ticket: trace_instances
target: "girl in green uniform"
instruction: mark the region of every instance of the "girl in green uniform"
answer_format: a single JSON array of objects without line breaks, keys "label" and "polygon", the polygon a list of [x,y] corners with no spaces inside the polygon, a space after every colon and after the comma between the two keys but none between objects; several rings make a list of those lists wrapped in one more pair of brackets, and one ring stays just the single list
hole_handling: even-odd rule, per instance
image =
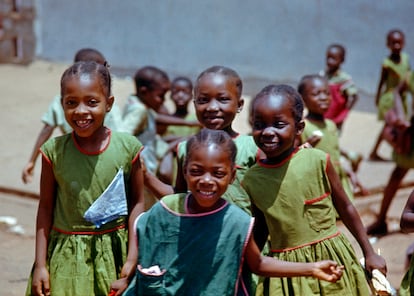
[{"label": "girl in green uniform", "polygon": [[[375,99],[375,103],[378,109],[378,119],[383,121],[387,111],[393,107],[394,101],[393,90],[405,79],[406,75],[410,69],[409,55],[402,51],[405,44],[405,35],[401,30],[393,29],[388,32],[386,40],[388,49],[390,50],[390,55],[383,60],[380,79]],[[378,154],[377,151],[384,137],[384,126],[376,141],[374,146],[370,154],[369,158],[374,161],[383,160]],[[406,97],[404,93],[402,96],[405,111],[407,111]]]},{"label": "girl in green uniform", "polygon": [[[212,66],[201,73],[196,80],[194,88],[194,104],[197,117],[202,126],[209,129],[218,130],[223,130],[231,136],[238,149],[236,160],[236,177],[233,183],[228,188],[223,198],[235,204],[250,214],[250,200],[246,193],[240,185],[242,179],[246,170],[254,164],[259,156],[259,151],[251,136],[247,135],[241,135],[233,129],[232,125],[236,115],[242,111],[244,103],[242,96],[242,80],[235,70],[222,66]],[[176,181],[174,189],[171,185],[165,184],[158,180],[155,176],[148,172],[144,174],[146,186],[159,198],[175,192],[187,192],[187,185],[183,175],[182,167],[185,154],[185,142],[181,142],[178,146],[177,156],[178,160]]]},{"label": "girl in green uniform", "polygon": [[261,248],[270,236],[270,249],[273,257],[290,262],[313,262],[327,259],[334,260],[345,266],[343,278],[335,283],[327,283],[311,278],[263,278],[259,283],[255,295],[339,295],[343,296],[370,295],[364,272],[349,241],[336,228],[336,210],[343,222],[358,241],[364,254],[368,272],[375,268],[386,274],[386,267],[384,259],[375,253],[368,239],[357,211],[345,193],[328,154],[318,149],[310,148],[300,148],[294,143],[304,130],[303,111],[303,102],[299,93],[292,87],[285,85],[268,85],[256,96],[253,105],[253,137],[259,148],[266,154],[266,158],[260,161],[247,171],[242,183],[252,200],[252,208],[255,219],[254,233],[256,241]]},{"label": "girl in green uniform", "polygon": [[143,211],[143,177],[139,157],[142,145],[135,137],[122,133],[112,131],[103,125],[105,116],[111,109],[114,99],[111,93],[111,76],[106,66],[92,62],[77,62],[63,73],[61,80],[61,100],[66,120],[73,129],[72,133],[48,140],[41,148],[42,164],[39,205],[37,214],[35,262],[26,295],[108,295],[111,283],[120,277],[127,277],[135,271],[137,250],[133,238],[133,232],[127,232],[132,228],[134,219]]},{"label": "girl in green uniform", "polygon": [[[184,166],[184,174],[190,193],[173,194],[164,197],[148,211],[137,217],[136,230],[138,246],[138,265],[135,276],[124,295],[250,295],[241,273],[243,262],[247,263],[252,271],[265,276],[309,276],[328,281],[335,282],[341,277],[342,267],[330,260],[312,263],[289,263],[262,256],[251,234],[254,219],[237,207],[222,198],[228,186],[235,179],[236,167],[235,161],[237,150],[236,146],[229,135],[222,131],[204,129],[186,143],[187,156]],[[126,287],[127,281],[125,277],[113,284],[114,294],[118,295]]]}]

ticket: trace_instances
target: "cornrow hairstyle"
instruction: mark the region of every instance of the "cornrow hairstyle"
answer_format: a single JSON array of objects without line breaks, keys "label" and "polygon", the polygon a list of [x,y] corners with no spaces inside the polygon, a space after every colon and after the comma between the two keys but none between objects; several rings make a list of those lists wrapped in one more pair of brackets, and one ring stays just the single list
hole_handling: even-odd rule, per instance
[{"label": "cornrow hairstyle", "polygon": [[186,148],[186,155],[185,166],[190,158],[191,160],[192,152],[200,146],[205,146],[216,145],[220,147],[228,153],[229,158],[231,162],[233,168],[235,165],[236,156],[237,152],[237,148],[232,138],[225,132],[221,130],[202,129],[201,131],[194,135],[187,141]]},{"label": "cornrow hairstyle", "polygon": [[301,96],[298,91],[297,91],[292,87],[288,85],[282,84],[277,85],[269,85],[263,88],[255,97],[253,103],[253,114],[254,112],[255,106],[260,99],[272,96],[282,96],[288,100],[291,104],[292,108],[292,112],[295,122],[298,123],[302,120],[304,107],[304,103]]},{"label": "cornrow hairstyle", "polygon": [[75,76],[88,75],[95,75],[98,77],[100,84],[102,88],[106,93],[107,97],[111,96],[112,92],[111,91],[111,76],[109,71],[107,67],[101,64],[97,63],[93,61],[81,61],[75,63],[63,72],[61,79],[61,96],[63,97],[65,86],[66,81],[70,78]]},{"label": "cornrow hairstyle", "polygon": [[152,90],[156,88],[160,85],[160,83],[165,81],[169,81],[169,78],[166,72],[154,66],[147,66],[140,68],[135,74],[134,79],[137,92],[138,91],[140,87],[145,87],[149,89],[150,90]]},{"label": "cornrow hairstyle", "polygon": [[235,81],[238,93],[238,97],[241,97],[243,89],[243,85],[242,81],[240,77],[236,71],[230,68],[223,66],[216,65],[208,68],[201,73],[199,75],[196,80],[196,83],[195,88],[197,88],[199,81],[204,75],[212,73],[213,74],[220,74],[224,76],[228,77],[234,80]]},{"label": "cornrow hairstyle", "polygon": [[97,63],[102,64],[105,66],[108,66],[107,62],[105,58],[102,53],[95,49],[91,48],[81,48],[75,55],[74,59],[74,63],[81,61],[93,61]]}]

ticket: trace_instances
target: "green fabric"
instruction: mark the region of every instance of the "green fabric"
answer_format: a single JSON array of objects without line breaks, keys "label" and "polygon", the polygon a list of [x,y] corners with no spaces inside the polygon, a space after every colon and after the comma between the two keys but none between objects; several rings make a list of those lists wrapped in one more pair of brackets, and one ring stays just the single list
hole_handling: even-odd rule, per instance
[{"label": "green fabric", "polygon": [[[107,295],[111,283],[116,280],[126,259],[128,234],[126,229],[114,230],[104,234],[63,234],[62,231],[73,232],[89,231],[98,232],[112,229],[127,223],[127,217],[122,217],[108,223],[99,228],[88,222],[83,217],[84,213],[109,185],[121,167],[123,168],[127,195],[131,168],[133,162],[138,160],[138,155],[142,146],[135,137],[122,133],[112,132],[109,145],[102,151],[98,151],[94,154],[84,154],[74,142],[71,134],[51,139],[44,144],[41,149],[44,155],[51,163],[57,183],[56,202],[54,212],[53,226],[61,230],[59,232],[52,230],[48,244],[48,254],[47,261],[49,270],[52,295],[56,296],[67,295]],[[27,295],[30,295],[31,280],[29,280]]]},{"label": "green fabric", "polygon": [[[275,279],[270,280],[270,295],[370,295],[363,271],[350,244],[345,237],[339,234],[336,225],[335,209],[331,199],[331,190],[329,180],[326,173],[327,157],[326,153],[318,149],[305,148],[297,150],[285,160],[275,165],[266,165],[258,162],[246,174],[243,184],[252,201],[264,215],[269,231],[271,243],[271,249],[275,256],[283,260],[298,262],[312,262],[328,259],[335,260],[346,267],[341,280],[336,283],[329,283],[306,277]],[[265,282],[264,279],[258,286],[256,295],[262,295]]]},{"label": "green fabric", "polygon": [[336,71],[333,75],[327,75],[324,72],[325,75],[329,81],[329,84],[340,84],[341,86],[341,92],[348,96],[354,95],[358,93],[357,87],[356,86],[353,81],[351,76],[347,73],[341,70]]},{"label": "green fabric", "polygon": [[[397,64],[392,61],[388,57],[384,59],[382,66],[385,70],[386,69],[388,74],[385,83],[385,90],[381,93],[378,104],[378,120],[384,120],[384,116],[387,111],[393,106],[394,98],[392,92],[405,78],[407,73],[410,69],[409,56],[405,53],[401,53],[401,61]],[[407,112],[407,98],[406,94],[403,94],[402,98],[405,111]]]},{"label": "green fabric", "polygon": [[[168,135],[172,135],[176,136],[185,137],[193,135],[200,131],[201,128],[196,126],[193,127],[189,126],[181,126],[172,125],[168,126],[164,136]],[[195,114],[188,114],[184,119],[184,120],[191,121],[197,121],[197,118]]]},{"label": "green fabric", "polygon": [[339,136],[337,128],[334,122],[328,119],[325,119],[324,122],[316,121],[305,119],[305,127],[303,132],[301,136],[302,142],[306,142],[307,139],[312,136],[315,131],[319,131],[323,133],[321,140],[313,147],[319,149],[329,154],[332,163],[336,171],[340,178],[342,185],[350,200],[354,200],[354,195],[350,181],[340,162],[340,157]]},{"label": "green fabric", "polygon": [[150,275],[143,273],[141,267],[137,269],[136,275],[124,295],[128,296],[133,295],[237,295],[249,295],[239,288],[241,272],[241,264],[245,247],[249,238],[253,219],[236,206],[227,203],[216,211],[200,214],[189,214],[186,210],[186,194],[177,194],[167,196],[145,213],[140,216],[137,221],[137,231],[139,251],[138,264],[144,269],[158,264],[160,268],[164,272],[160,275]]},{"label": "green fabric", "polygon": [[409,296],[414,295],[414,256],[412,256],[411,259],[409,268],[405,274],[402,280],[399,290],[399,296]]},{"label": "green fabric", "polygon": [[[252,137],[248,135],[240,135],[233,139],[237,147],[236,164],[236,177],[233,183],[229,185],[227,190],[222,197],[228,201],[236,205],[242,209],[250,215],[251,215],[250,200],[248,196],[241,185],[241,181],[242,181],[246,172],[250,167],[256,163],[256,159],[258,155],[258,149]],[[186,152],[186,141],[179,143],[177,155],[179,165],[183,165]]]}]

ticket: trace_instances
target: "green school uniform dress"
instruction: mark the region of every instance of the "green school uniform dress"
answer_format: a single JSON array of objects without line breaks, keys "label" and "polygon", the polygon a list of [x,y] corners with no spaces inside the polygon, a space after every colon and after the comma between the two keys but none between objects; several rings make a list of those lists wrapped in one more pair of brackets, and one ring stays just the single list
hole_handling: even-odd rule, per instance
[{"label": "green school uniform dress", "polygon": [[331,189],[326,170],[328,155],[320,149],[296,149],[288,158],[275,165],[267,165],[259,162],[248,170],[243,181],[243,186],[257,208],[264,214],[270,235],[271,245],[271,252],[275,258],[293,262],[313,262],[327,259],[334,260],[345,267],[342,279],[335,283],[331,283],[310,277],[276,278],[261,278],[255,295],[339,295],[344,296],[369,295],[368,287],[363,270],[360,265],[351,244],[344,235],[339,232],[336,226],[336,216],[331,197]]},{"label": "green school uniform dress", "polygon": [[[388,76],[385,82],[385,90],[381,95],[379,99],[378,108],[378,120],[384,120],[385,113],[394,106],[394,100],[393,91],[401,82],[404,78],[410,69],[409,55],[405,53],[401,53],[401,61],[397,64],[388,58],[390,57],[385,58],[381,66],[388,69]],[[407,99],[404,93],[402,97],[404,108],[407,112]]]},{"label": "green school uniform dress", "polygon": [[[127,212],[118,212],[117,207],[122,205],[126,208],[128,192],[128,187],[132,165],[135,161],[139,161],[139,154],[142,148],[141,143],[134,137],[123,133],[111,132],[109,144],[101,151],[94,153],[88,153],[84,151],[77,145],[73,133],[51,139],[42,146],[41,151],[43,155],[52,167],[57,183],[52,229],[49,237],[47,255],[47,264],[50,275],[51,295],[55,296],[92,295],[108,295],[111,283],[118,278],[126,258],[128,234],[127,228]],[[89,222],[85,217],[89,209],[103,196],[110,199],[98,214],[101,220],[97,222]],[[25,295],[31,295],[31,280]]]},{"label": "green school uniform dress", "polygon": [[336,171],[340,178],[342,185],[350,200],[354,200],[354,197],[351,185],[349,179],[341,165],[340,160],[340,151],[338,133],[337,127],[333,121],[326,119],[322,122],[305,119],[305,127],[301,137],[304,143],[315,131],[319,131],[323,133],[321,140],[313,147],[319,149],[329,154],[332,163]]},{"label": "green school uniform dress", "polygon": [[[242,274],[243,259],[246,246],[251,234],[253,219],[239,208],[227,202],[219,208],[209,212],[197,214],[190,214],[188,210],[188,195],[183,193],[166,196],[149,210],[138,217],[136,223],[136,230],[138,242],[138,267],[134,278],[123,295],[127,296],[138,295],[221,295],[249,295],[248,284],[244,282]],[[159,272],[155,273],[147,270],[155,265],[159,266]]]},{"label": "green school uniform dress", "polygon": [[[259,151],[252,137],[248,135],[239,135],[233,139],[237,147],[236,164],[236,175],[235,179],[232,184],[229,184],[228,188],[223,197],[223,198],[232,203],[236,205],[242,209],[251,216],[250,199],[242,187],[241,183],[247,170],[256,163],[256,161],[259,156]],[[179,165],[183,165],[186,152],[186,141],[184,141],[179,144],[177,153],[178,161]]]}]

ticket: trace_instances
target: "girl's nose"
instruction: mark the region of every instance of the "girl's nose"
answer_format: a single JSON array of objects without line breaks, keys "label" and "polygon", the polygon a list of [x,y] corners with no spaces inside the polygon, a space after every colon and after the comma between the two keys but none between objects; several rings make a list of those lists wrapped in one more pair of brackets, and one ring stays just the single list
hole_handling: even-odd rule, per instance
[{"label": "girl's nose", "polygon": [[217,102],[214,98],[213,100],[211,100],[207,107],[207,110],[210,111],[218,111],[219,109],[219,107]]},{"label": "girl's nose", "polygon": [[275,134],[274,129],[274,128],[270,126],[268,127],[267,127],[263,130],[262,135],[265,136],[273,136]]},{"label": "girl's nose", "polygon": [[210,173],[206,173],[202,176],[201,181],[205,184],[210,184],[212,180],[211,175]]},{"label": "girl's nose", "polygon": [[87,112],[87,106],[85,104],[81,103],[77,106],[76,111],[78,113],[83,113]]}]

